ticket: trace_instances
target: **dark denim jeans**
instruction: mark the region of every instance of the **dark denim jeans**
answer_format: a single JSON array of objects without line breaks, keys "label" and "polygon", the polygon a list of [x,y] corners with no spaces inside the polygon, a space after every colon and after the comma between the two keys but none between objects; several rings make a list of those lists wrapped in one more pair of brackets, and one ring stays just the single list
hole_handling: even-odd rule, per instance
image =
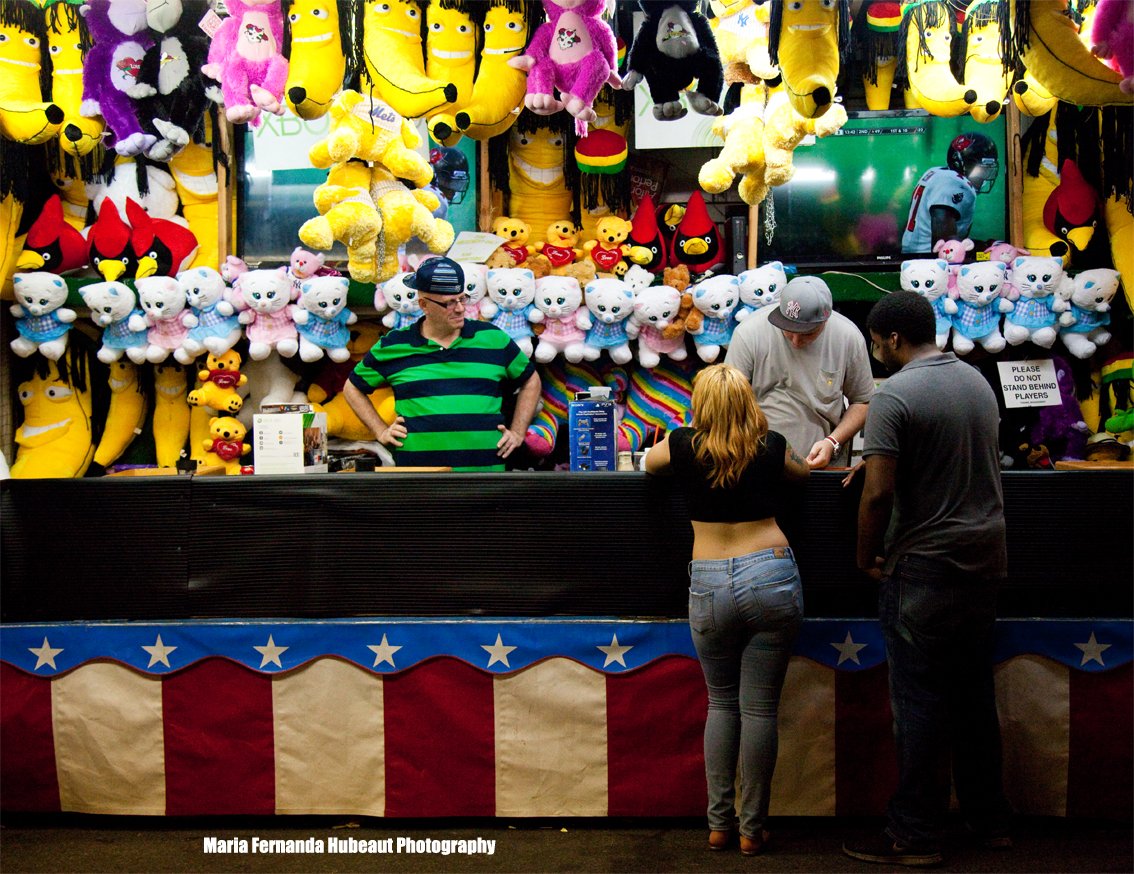
[{"label": "dark denim jeans", "polygon": [[704,744],[708,797],[708,819],[711,830],[731,830],[736,818],[735,789],[738,766],[740,771],[740,834],[758,837],[766,819],[771,784],[778,748],[777,717],[780,696],[792,650],[804,613],[799,572],[790,548],[776,548],[724,560],[693,560],[689,566],[690,581],[689,614],[692,637],[708,686],[708,708]]},{"label": "dark denim jeans", "polygon": [[881,583],[879,603],[881,626],[885,639],[900,781],[889,806],[889,834],[900,843],[919,848],[937,845],[950,800],[949,766],[951,753],[954,785],[963,816],[974,830],[985,835],[1007,832],[1009,808],[1003,792],[1000,730],[995,701],[992,659],[998,581],[963,573],[943,562],[906,555]]}]

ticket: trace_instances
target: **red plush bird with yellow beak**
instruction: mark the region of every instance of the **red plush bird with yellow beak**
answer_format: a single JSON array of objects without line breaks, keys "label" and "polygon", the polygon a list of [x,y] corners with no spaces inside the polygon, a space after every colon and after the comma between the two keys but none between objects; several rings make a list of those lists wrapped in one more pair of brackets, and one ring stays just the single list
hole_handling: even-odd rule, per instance
[{"label": "red plush bird with yellow beak", "polygon": [[30,227],[26,236],[23,250],[17,261],[16,270],[22,272],[40,271],[61,274],[84,267],[88,262],[88,242],[81,232],[65,221],[61,198],[54,194],[47,201],[39,216]]},{"label": "red plush bird with yellow beak", "polygon": [[716,225],[710,217],[700,191],[693,191],[673,240],[673,246],[670,258],[670,266],[686,265],[694,276],[708,274],[725,263],[726,257],[721,237]]},{"label": "red plush bird with yellow beak", "polygon": [[[1075,261],[1075,254],[1082,252],[1087,248],[1101,219],[1102,205],[1100,195],[1084,178],[1077,165],[1071,159],[1066,159],[1061,167],[1060,182],[1051,193],[1044,205],[1043,218],[1045,227],[1070,247],[1071,259]],[[1057,252],[1058,244],[1052,244],[1052,255],[1062,257],[1066,252]]]},{"label": "red plush bird with yellow beak", "polygon": [[198,239],[188,227],[170,220],[151,218],[142,206],[128,197],[126,204],[127,217],[131,227],[131,246],[137,263],[136,274],[137,278],[152,276],[174,276],[189,266],[198,249]]},{"label": "red plush bird with yellow beak", "polygon": [[130,247],[131,232],[129,226],[123,221],[113,200],[108,197],[103,200],[95,222],[87,231],[88,256],[89,262],[106,281],[118,281],[132,277],[135,264]]},{"label": "red plush bird with yellow beak", "polygon": [[632,263],[640,265],[653,274],[661,273],[668,263],[668,256],[664,240],[659,230],[656,214],[656,209],[651,197],[646,193],[641,199],[631,221],[632,227],[626,242],[631,248],[628,257]]}]

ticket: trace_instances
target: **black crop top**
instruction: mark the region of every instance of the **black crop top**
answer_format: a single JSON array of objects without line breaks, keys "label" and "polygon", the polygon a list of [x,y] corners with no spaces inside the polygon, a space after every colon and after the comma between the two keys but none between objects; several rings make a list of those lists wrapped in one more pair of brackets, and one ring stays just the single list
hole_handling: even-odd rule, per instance
[{"label": "black crop top", "polygon": [[775,516],[778,491],[783,478],[786,440],[779,432],[768,431],[765,450],[756,456],[743,473],[738,484],[733,488],[711,487],[705,467],[698,462],[693,451],[692,439],[696,432],[693,428],[682,427],[674,430],[668,437],[672,470],[687,499],[692,520],[702,522],[741,522],[765,519]]}]

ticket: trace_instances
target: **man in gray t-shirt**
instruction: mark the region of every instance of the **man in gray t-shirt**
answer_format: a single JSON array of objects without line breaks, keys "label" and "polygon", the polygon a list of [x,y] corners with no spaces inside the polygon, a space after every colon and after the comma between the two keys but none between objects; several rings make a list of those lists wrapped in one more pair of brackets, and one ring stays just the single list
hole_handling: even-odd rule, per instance
[{"label": "man in gray t-shirt", "polygon": [[1001,744],[995,700],[992,663],[997,587],[1006,572],[1006,540],[998,446],[998,405],[991,387],[975,369],[936,347],[934,308],[917,293],[901,291],[887,295],[872,309],[867,322],[876,357],[894,374],[878,390],[870,405],[864,436],[865,480],[859,512],[857,566],[880,583],[879,614],[886,650],[899,770],[898,787],[888,806],[888,826],[878,837],[844,843],[844,852],[863,861],[917,866],[941,863],[940,840],[950,792],[949,774],[938,766],[952,752],[954,781],[961,812],[974,834],[988,847],[1010,847],[1007,804],[1001,782]]},{"label": "man in gray t-shirt", "polygon": [[862,428],[874,386],[867,349],[861,332],[853,322],[833,310],[830,290],[819,277],[808,276],[795,278],[784,286],[778,306],[764,308],[749,316],[734,332],[724,360],[750,378],[756,398],[772,429],[781,432],[812,468],[847,465],[852,437]]}]

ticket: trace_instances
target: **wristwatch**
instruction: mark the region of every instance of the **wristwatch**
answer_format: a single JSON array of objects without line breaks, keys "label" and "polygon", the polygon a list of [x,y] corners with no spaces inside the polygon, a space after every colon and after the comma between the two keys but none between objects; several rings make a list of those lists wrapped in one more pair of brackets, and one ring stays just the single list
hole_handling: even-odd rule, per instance
[{"label": "wristwatch", "polygon": [[841,448],[841,444],[837,439],[830,435],[827,435],[824,439],[830,442],[833,447],[833,453],[838,454]]}]

